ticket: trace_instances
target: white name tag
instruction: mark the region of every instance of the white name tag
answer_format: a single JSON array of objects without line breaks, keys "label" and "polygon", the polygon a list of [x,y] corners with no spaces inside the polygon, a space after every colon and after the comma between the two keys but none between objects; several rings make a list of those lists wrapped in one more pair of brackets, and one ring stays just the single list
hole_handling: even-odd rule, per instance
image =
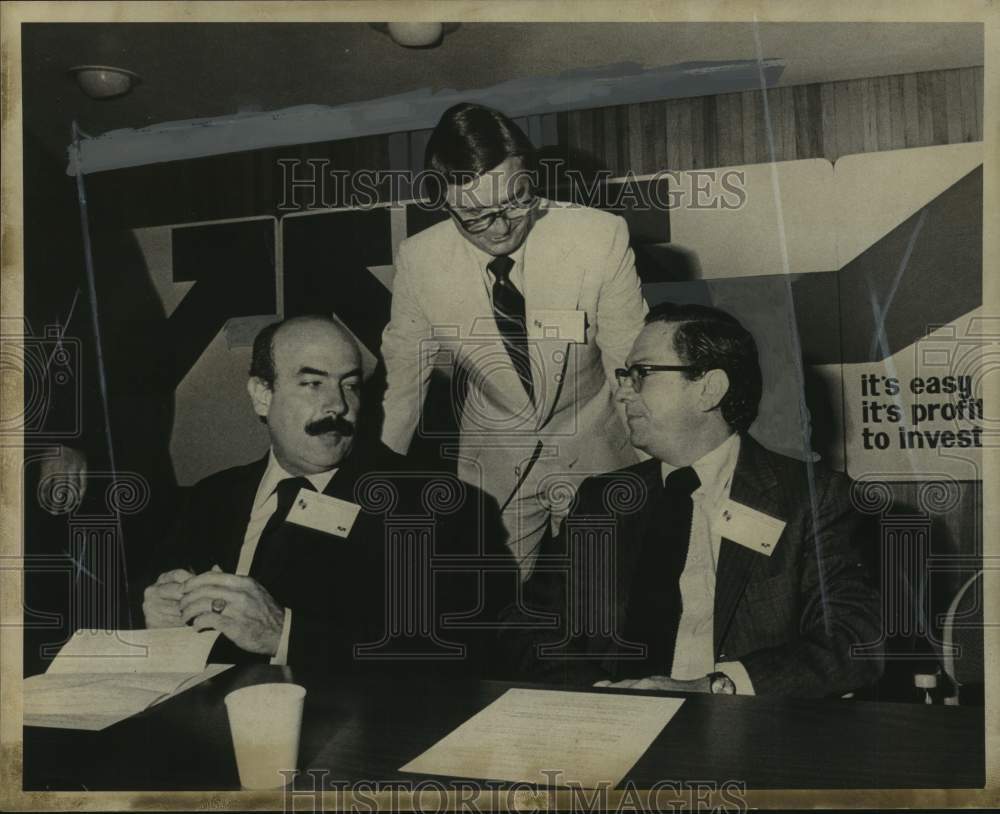
[{"label": "white name tag", "polygon": [[528,338],[533,340],[550,339],[581,344],[585,344],[585,330],[586,312],[579,310],[550,310],[540,309],[529,312],[527,316],[527,328]]},{"label": "white name tag", "polygon": [[785,527],[785,522],[730,499],[724,505],[718,518],[718,531],[721,536],[766,556],[770,556]]},{"label": "white name tag", "polygon": [[286,521],[305,527],[346,538],[350,532],[360,510],[360,505],[305,489],[301,489],[295,499]]}]

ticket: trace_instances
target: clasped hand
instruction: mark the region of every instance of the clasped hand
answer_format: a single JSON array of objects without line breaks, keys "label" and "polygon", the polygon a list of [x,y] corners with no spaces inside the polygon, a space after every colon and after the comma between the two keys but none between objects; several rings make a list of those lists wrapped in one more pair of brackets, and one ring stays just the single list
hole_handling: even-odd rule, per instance
[{"label": "clasped hand", "polygon": [[258,582],[250,577],[227,574],[215,567],[209,571],[196,575],[185,569],[177,569],[161,574],[155,583],[147,588],[144,594],[143,608],[147,628],[182,626],[189,623],[199,630],[208,629],[220,631],[240,648],[249,652],[272,655],[277,651],[284,621],[284,611]]}]

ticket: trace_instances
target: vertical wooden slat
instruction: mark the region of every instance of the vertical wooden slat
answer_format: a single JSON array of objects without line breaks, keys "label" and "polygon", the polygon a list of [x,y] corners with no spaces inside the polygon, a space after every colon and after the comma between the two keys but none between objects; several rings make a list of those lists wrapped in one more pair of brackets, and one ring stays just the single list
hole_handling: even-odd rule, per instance
[{"label": "vertical wooden slat", "polygon": [[692,161],[691,148],[691,111],[687,99],[668,100],[666,107],[667,115],[667,162],[670,170],[687,170],[691,168]]},{"label": "vertical wooden slat", "polygon": [[900,74],[888,78],[889,115],[891,134],[889,149],[903,149],[906,145],[903,78]]},{"label": "vertical wooden slat", "polygon": [[606,168],[606,164],[604,156],[604,148],[603,115],[601,109],[592,109],[587,112],[590,123],[590,146],[588,151],[596,165],[601,168]]},{"label": "vertical wooden slat", "polygon": [[875,90],[877,129],[877,150],[892,150],[893,141],[891,86],[891,77],[883,76],[875,79]]},{"label": "vertical wooden slat", "polygon": [[821,83],[820,88],[820,113],[819,117],[822,136],[822,155],[832,162],[840,157],[836,121],[836,83]]},{"label": "vertical wooden slat", "polygon": [[759,92],[747,91],[740,94],[741,102],[743,157],[741,164],[757,163],[757,130],[756,123]]},{"label": "vertical wooden slat", "polygon": [[797,150],[796,127],[796,114],[794,88],[790,87],[783,87],[780,94],[782,115],[782,138],[784,161],[795,160],[800,157]]},{"label": "vertical wooden slat", "polygon": [[643,149],[643,140],[644,128],[639,104],[630,104],[625,108],[628,150],[628,168],[636,175],[640,175],[650,171],[645,168],[645,157]]},{"label": "vertical wooden slat", "polygon": [[690,168],[703,168],[707,166],[707,159],[704,126],[704,115],[703,110],[708,101],[707,97],[693,97],[685,100],[689,111],[690,130],[688,138],[690,146]]},{"label": "vertical wooden slat", "polygon": [[980,66],[972,69],[977,132],[979,140],[985,140],[984,115],[984,67]]},{"label": "vertical wooden slat", "polygon": [[757,90],[756,95],[756,105],[754,113],[754,122],[755,134],[754,138],[756,149],[755,162],[760,163],[771,161],[772,155],[768,132],[765,105],[765,91]]},{"label": "vertical wooden slat", "polygon": [[731,93],[718,96],[716,113],[717,119],[719,159],[719,166],[735,166],[743,163],[742,106],[740,93]]},{"label": "vertical wooden slat", "polygon": [[617,140],[617,163],[620,173],[624,175],[631,169],[630,148],[629,106],[620,105],[615,107],[615,113]]},{"label": "vertical wooden slat", "polygon": [[599,111],[603,126],[604,142],[603,158],[605,164],[615,177],[621,174],[623,169],[619,162],[618,147],[618,132],[617,111],[615,107],[607,107]]},{"label": "vertical wooden slat", "polygon": [[862,79],[855,82],[861,107],[861,119],[860,123],[861,137],[860,151],[867,152],[873,152],[878,150],[878,103],[876,93],[876,82],[872,79]]},{"label": "vertical wooden slat", "polygon": [[795,87],[793,97],[795,116],[796,154],[799,159],[821,157],[823,153],[822,132],[823,134],[821,84],[815,83],[808,85]]},{"label": "vertical wooden slat", "polygon": [[569,114],[566,112],[558,112],[556,116],[557,139],[556,144],[561,148],[560,152],[568,152],[570,148],[570,141]]},{"label": "vertical wooden slat", "polygon": [[[864,80],[850,80],[845,83],[844,108],[844,120],[837,122],[843,137],[841,147],[841,155],[857,154],[864,151],[865,118],[864,113]],[[838,101],[838,120],[842,113],[841,105]]]},{"label": "vertical wooden slat", "polygon": [[919,112],[920,108],[918,88],[918,76],[914,74],[908,74],[902,77],[903,98],[904,134],[904,146],[908,148],[916,147],[920,142],[920,117]]},{"label": "vertical wooden slat", "polygon": [[654,109],[654,129],[655,133],[654,150],[654,171],[674,169],[670,166],[668,152],[670,143],[668,131],[668,107],[666,101],[655,102]]},{"label": "vertical wooden slat", "polygon": [[962,102],[960,70],[949,70],[944,72],[945,86],[946,90],[945,107],[947,118],[948,144],[963,143],[965,139],[965,122],[964,115],[965,111]]},{"label": "vertical wooden slat", "polygon": [[541,115],[541,142],[543,146],[550,146],[559,144],[558,119],[558,114],[551,113]]},{"label": "vertical wooden slat", "polygon": [[703,99],[701,114],[702,122],[703,160],[706,167],[719,167],[719,125],[718,104],[719,96],[708,96]]},{"label": "vertical wooden slat", "polygon": [[778,102],[779,91],[775,88],[758,92],[759,105],[757,111],[757,162],[769,162],[773,160],[780,160],[781,144],[781,128],[777,118],[780,114],[780,108]]},{"label": "vertical wooden slat", "polygon": [[571,138],[571,144],[573,151],[583,154],[592,154],[592,132],[590,111],[571,111],[569,119]]},{"label": "vertical wooden slat", "polygon": [[962,142],[967,142],[979,140],[976,118],[975,92],[974,87],[973,68],[966,68],[958,71],[963,122]]},{"label": "vertical wooden slat", "polygon": [[572,120],[575,126],[576,138],[576,148],[582,156],[593,158],[594,152],[594,145],[592,115],[590,110],[578,111],[574,116]]},{"label": "vertical wooden slat", "polygon": [[642,130],[641,134],[642,164],[643,173],[652,173],[664,168],[657,166],[656,153],[656,147],[658,143],[665,144],[665,134],[657,132],[656,115],[656,107],[663,104],[659,102],[651,102],[638,105]]},{"label": "vertical wooden slat", "polygon": [[835,104],[835,116],[834,123],[836,131],[837,153],[838,158],[848,154],[854,152],[852,140],[851,124],[852,120],[851,111],[851,85],[849,81],[836,82],[834,86]]},{"label": "vertical wooden slat", "polygon": [[930,72],[931,88],[932,122],[933,134],[931,143],[936,145],[948,143],[949,125],[948,120],[946,72],[940,71]]},{"label": "vertical wooden slat", "polygon": [[926,146],[934,143],[933,85],[931,76],[927,71],[917,74],[917,93],[919,134],[917,146]]}]

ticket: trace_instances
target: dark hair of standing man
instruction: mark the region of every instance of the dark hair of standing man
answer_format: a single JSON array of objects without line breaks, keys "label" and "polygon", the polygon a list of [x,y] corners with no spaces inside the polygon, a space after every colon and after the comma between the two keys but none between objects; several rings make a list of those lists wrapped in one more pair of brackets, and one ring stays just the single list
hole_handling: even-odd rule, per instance
[{"label": "dark hair of standing man", "polygon": [[735,317],[719,309],[697,304],[663,303],[650,310],[645,320],[646,324],[657,322],[678,325],[674,334],[674,350],[684,363],[697,368],[685,374],[688,379],[694,379],[713,369],[724,369],[729,379],[729,388],[719,404],[720,414],[735,432],[746,432],[756,418],[762,391],[762,377],[756,344],[752,336]]},{"label": "dark hair of standing man", "polygon": [[445,111],[431,135],[425,151],[425,167],[443,175],[448,183],[464,183],[492,169],[512,157],[523,158],[527,171],[534,167],[534,147],[519,126],[501,112],[490,108],[469,103],[460,103]]}]

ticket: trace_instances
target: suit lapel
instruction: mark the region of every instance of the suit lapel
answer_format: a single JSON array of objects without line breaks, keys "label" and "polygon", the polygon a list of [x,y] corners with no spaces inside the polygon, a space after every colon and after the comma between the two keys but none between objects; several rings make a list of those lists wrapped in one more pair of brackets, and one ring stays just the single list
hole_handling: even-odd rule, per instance
[{"label": "suit lapel", "polygon": [[[721,541],[716,577],[716,588],[714,608],[714,641],[717,656],[731,623],[737,605],[745,590],[752,567],[763,556],[745,546],[723,537]],[[743,434],[729,499],[773,516],[780,517],[782,513],[777,497],[778,481],[762,447],[748,435]]]},{"label": "suit lapel", "polygon": [[221,521],[220,537],[224,546],[222,554],[223,562],[218,563],[225,571],[234,572],[238,563],[245,538],[257,491],[266,469],[269,456],[265,454],[263,458],[245,467],[233,484],[230,496],[231,505],[216,515]]},{"label": "suit lapel", "polygon": [[[525,245],[524,258],[524,293],[529,321],[533,312],[547,310],[577,310],[583,275],[580,265],[573,262],[570,256],[575,243],[561,234],[558,220],[561,212],[549,212],[550,202],[543,200],[535,223]],[[543,397],[537,411],[539,429],[545,426],[554,411],[565,380],[565,371],[573,349],[571,344],[563,340],[542,339],[532,343],[540,382],[535,380],[535,391]]]},{"label": "suit lapel", "polygon": [[650,459],[638,465],[634,471],[642,478],[646,491],[646,498],[639,512],[622,515],[617,525],[618,535],[615,544],[618,550],[616,558],[619,564],[621,577],[617,594],[618,618],[624,621],[635,570],[642,549],[642,545],[655,509],[655,501],[660,499],[663,489],[660,462],[655,459]]}]

